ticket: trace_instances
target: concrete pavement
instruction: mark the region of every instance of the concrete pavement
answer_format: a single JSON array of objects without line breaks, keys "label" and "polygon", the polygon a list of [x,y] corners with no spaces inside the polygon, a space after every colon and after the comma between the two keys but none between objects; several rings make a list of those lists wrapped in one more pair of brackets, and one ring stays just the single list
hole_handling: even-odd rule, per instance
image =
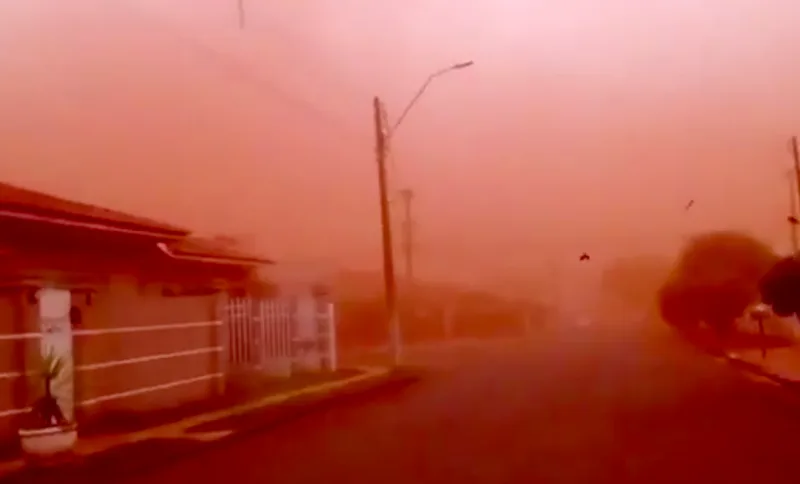
[{"label": "concrete pavement", "polygon": [[673,483],[677,482],[794,483],[800,478],[794,441],[800,437],[800,398],[778,386],[751,381],[726,364],[681,343],[666,330],[637,330],[592,326],[552,331],[525,345],[515,344],[458,361],[451,371],[433,373],[427,380],[394,393],[321,410],[293,422],[127,481],[131,484],[171,484],[175,482],[222,481],[241,483],[424,483]]}]

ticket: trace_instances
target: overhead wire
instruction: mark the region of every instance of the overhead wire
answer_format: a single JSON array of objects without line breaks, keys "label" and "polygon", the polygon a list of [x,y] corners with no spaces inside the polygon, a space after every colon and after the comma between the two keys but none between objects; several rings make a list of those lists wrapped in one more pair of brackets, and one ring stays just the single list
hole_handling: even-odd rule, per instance
[{"label": "overhead wire", "polygon": [[[321,69],[311,69],[309,73],[309,65],[318,66],[322,65],[322,62],[312,62],[301,67],[315,79],[324,77],[331,84],[336,84],[337,89],[347,92],[354,97],[362,97],[362,93],[351,85],[343,82],[335,76],[331,76],[329,72],[325,72],[323,77]],[[286,25],[275,21],[261,19],[260,22],[269,27],[269,31],[272,36],[276,34],[281,37],[288,40],[291,45],[296,48],[298,46],[309,47],[309,45],[302,36],[295,35],[286,28]],[[403,184],[403,175],[396,160],[395,150],[390,138],[388,144],[389,150],[387,155],[390,174],[389,181],[396,187],[391,190],[394,194]],[[382,122],[388,127],[392,125],[389,118],[388,112],[384,110],[382,113]]]},{"label": "overhead wire", "polygon": [[[185,33],[178,27],[155,15],[149,14],[141,9],[128,5],[129,9],[152,23],[160,25],[163,31],[185,45],[190,46],[196,55],[213,65],[236,81],[257,88],[258,92],[267,91],[288,104],[292,105],[321,122],[325,123],[333,131],[339,133],[352,140],[363,142],[363,136],[344,126],[341,120],[304,99],[290,94],[267,77],[262,75],[246,63],[242,62],[233,55],[224,52]],[[309,64],[293,64],[295,71],[305,71],[306,78],[311,77],[315,79],[325,78],[329,84],[334,84],[341,90],[362,98],[362,93],[328,73],[322,76],[319,70],[309,73]],[[397,194],[403,185],[403,178],[390,141],[388,154],[390,193]],[[309,46],[303,39],[288,32],[284,25],[274,22],[265,21],[272,38],[278,36],[288,40],[295,50],[298,45]],[[237,0],[239,28],[243,31],[246,21],[244,0]],[[384,126],[392,126],[385,110],[381,113]],[[397,197],[390,197],[390,203],[396,202]],[[321,62],[313,62],[313,66],[320,66]],[[364,96],[367,100],[370,96]]]},{"label": "overhead wire", "polygon": [[328,112],[321,109],[305,99],[289,93],[268,77],[263,75],[246,63],[240,61],[233,56],[205,43],[190,35],[186,35],[181,29],[159,17],[148,13],[139,8],[120,2],[114,5],[127,6],[128,10],[151,23],[159,25],[163,32],[190,48],[197,57],[215,66],[232,80],[252,88],[257,88],[258,93],[268,92],[285,103],[292,106],[321,123],[326,124],[330,131],[341,135],[340,140],[347,138],[351,141],[363,142],[363,136],[353,129],[346,127],[342,120]]},{"label": "overhead wire", "polygon": [[[230,54],[225,53],[182,32],[162,19],[146,13],[138,8],[137,13],[141,16],[148,16],[149,21],[159,23],[168,34],[185,44],[191,46],[196,53],[207,61],[216,65],[240,82],[248,83],[255,87],[268,90],[284,101],[327,123],[333,130],[342,132],[354,140],[363,141],[362,136],[353,130],[343,127],[341,120],[304,99],[289,94],[266,77],[261,75],[249,65],[240,61]],[[362,97],[358,90],[327,73],[322,77],[319,69],[309,71],[309,64],[294,64],[295,70],[305,71],[306,77],[317,79],[324,77],[329,80],[327,84],[336,84],[338,89]],[[396,193],[403,185],[403,175],[397,162],[393,147],[390,142],[388,156],[390,175],[391,193]],[[283,24],[266,21],[272,37],[279,36],[289,40],[293,47],[300,45],[309,46],[300,37],[289,33]],[[245,13],[244,0],[237,0],[240,29],[245,26]],[[382,111],[383,121],[386,126],[391,126],[387,111]],[[316,62],[312,65],[317,66],[321,64]]]},{"label": "overhead wire", "polygon": [[[318,79],[325,78],[328,84],[335,84],[338,90],[347,92],[354,97],[362,97],[362,93],[349,84],[343,82],[335,76],[331,76],[329,71],[322,73],[320,69],[309,69],[310,65],[320,66],[323,62],[312,62],[301,64],[294,64],[295,69],[304,71],[308,78]],[[295,35],[287,29],[285,24],[260,18],[259,23],[268,27],[271,38],[282,37],[295,49],[299,46],[308,48],[309,45],[302,36]],[[390,174],[389,180],[393,187],[390,192],[395,193],[403,184],[403,176],[397,162],[393,146],[390,141],[387,155]],[[244,0],[237,0],[237,5],[240,23],[240,29],[244,28],[245,7]],[[391,126],[387,111],[381,112],[383,123],[387,126]],[[370,96],[363,96],[366,100]]]}]

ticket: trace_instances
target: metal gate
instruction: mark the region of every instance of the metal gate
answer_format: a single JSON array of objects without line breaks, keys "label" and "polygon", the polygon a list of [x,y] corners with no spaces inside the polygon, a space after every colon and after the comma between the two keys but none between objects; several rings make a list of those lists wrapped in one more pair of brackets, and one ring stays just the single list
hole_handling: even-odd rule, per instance
[{"label": "metal gate", "polygon": [[286,374],[290,373],[293,329],[291,308],[282,300],[245,297],[229,298],[226,313],[226,319],[228,334],[228,362],[231,369],[235,371],[256,369],[267,373]]},{"label": "metal gate", "polygon": [[[308,306],[302,297],[261,298],[247,297],[229,298],[225,313],[225,321],[228,333],[228,364],[232,371],[255,370],[274,375],[289,376],[295,368],[327,370],[336,370],[335,326],[333,304],[312,296],[314,312],[310,313],[301,309]],[[309,364],[309,357],[317,363]]]}]

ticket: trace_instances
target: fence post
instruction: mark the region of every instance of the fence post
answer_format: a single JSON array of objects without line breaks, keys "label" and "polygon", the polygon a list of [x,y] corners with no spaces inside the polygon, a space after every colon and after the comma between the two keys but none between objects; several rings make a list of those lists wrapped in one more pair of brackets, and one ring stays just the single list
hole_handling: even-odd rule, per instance
[{"label": "fence post", "polygon": [[216,344],[222,348],[218,353],[218,359],[217,361],[218,371],[224,375],[218,379],[217,390],[218,395],[223,395],[226,391],[227,381],[230,375],[230,334],[231,329],[230,324],[229,298],[227,294],[223,292],[216,298],[215,305],[215,311],[217,319],[221,324],[217,326],[216,337]]},{"label": "fence post", "polygon": [[254,340],[258,346],[258,356],[259,360],[257,366],[263,371],[267,371],[269,363],[269,350],[267,346],[269,339],[267,336],[268,326],[267,314],[265,305],[266,301],[262,298],[253,298],[252,302],[254,307],[252,311],[255,315],[252,319],[258,323],[257,330],[257,334]]},{"label": "fence post", "polygon": [[328,302],[327,306],[328,322],[327,327],[328,349],[328,355],[330,371],[335,373],[338,369],[337,335],[335,330],[337,330],[335,304],[332,302]]}]

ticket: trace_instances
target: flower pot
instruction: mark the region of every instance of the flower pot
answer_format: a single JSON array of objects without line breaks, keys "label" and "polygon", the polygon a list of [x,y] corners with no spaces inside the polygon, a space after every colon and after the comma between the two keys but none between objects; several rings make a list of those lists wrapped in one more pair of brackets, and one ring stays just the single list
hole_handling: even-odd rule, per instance
[{"label": "flower pot", "polygon": [[56,426],[38,429],[19,429],[18,432],[20,439],[21,448],[26,458],[37,462],[50,460],[62,456],[70,454],[74,447],[77,441],[77,429],[75,425],[67,426]]}]

